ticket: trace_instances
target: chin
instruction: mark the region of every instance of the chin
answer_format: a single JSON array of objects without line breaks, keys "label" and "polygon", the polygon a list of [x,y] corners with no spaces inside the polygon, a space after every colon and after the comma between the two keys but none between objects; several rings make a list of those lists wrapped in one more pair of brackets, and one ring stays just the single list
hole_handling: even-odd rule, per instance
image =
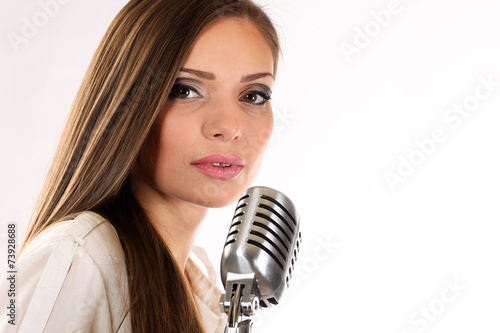
[{"label": "chin", "polygon": [[201,200],[202,201],[198,200],[195,203],[201,206],[208,208],[221,208],[229,206],[235,203],[240,197],[241,192],[233,195],[224,194],[226,195],[212,196],[207,196]]},{"label": "chin", "polygon": [[221,208],[229,206],[233,204],[237,201],[247,188],[247,186],[237,186],[233,187],[219,186],[216,182],[206,186],[201,189],[199,188],[195,189],[191,202],[199,206],[207,208]]}]

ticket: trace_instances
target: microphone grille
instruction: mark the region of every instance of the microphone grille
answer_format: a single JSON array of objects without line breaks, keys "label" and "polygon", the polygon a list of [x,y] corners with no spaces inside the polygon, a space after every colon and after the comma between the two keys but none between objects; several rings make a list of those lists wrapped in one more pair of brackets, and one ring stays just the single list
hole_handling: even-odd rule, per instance
[{"label": "microphone grille", "polygon": [[299,228],[299,218],[294,206],[288,197],[276,190],[264,187],[254,187],[247,190],[238,202],[225,244],[221,266],[222,279],[225,285],[225,275],[228,271],[236,273],[256,273],[262,307],[278,304],[282,293],[289,285],[300,248],[301,236]]}]

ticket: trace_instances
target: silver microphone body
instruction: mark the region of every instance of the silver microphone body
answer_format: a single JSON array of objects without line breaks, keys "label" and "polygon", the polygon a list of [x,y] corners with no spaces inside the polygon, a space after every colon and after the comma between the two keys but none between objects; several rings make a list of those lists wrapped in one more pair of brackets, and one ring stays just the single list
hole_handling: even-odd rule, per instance
[{"label": "silver microphone body", "polygon": [[[238,202],[223,250],[221,261],[221,278],[226,290],[225,297],[220,306],[229,314],[228,308],[237,301],[235,306],[239,307],[240,314],[251,315],[259,306],[266,307],[279,304],[284,292],[289,284],[301,242],[300,223],[298,214],[292,201],[282,193],[269,187],[252,187],[245,192]],[[238,285],[242,286],[237,300],[231,299],[235,294]],[[255,304],[258,300],[259,305]]]}]

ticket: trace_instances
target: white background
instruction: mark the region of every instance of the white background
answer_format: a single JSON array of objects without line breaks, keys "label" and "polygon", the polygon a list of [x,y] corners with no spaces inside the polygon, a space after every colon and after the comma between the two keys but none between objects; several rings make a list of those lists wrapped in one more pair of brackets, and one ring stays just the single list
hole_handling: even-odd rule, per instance
[{"label": "white background", "polygon": [[[500,42],[500,2],[493,0],[403,0],[399,1],[337,0],[262,0],[281,33],[284,52],[273,97],[277,127],[256,185],[275,187],[290,196],[301,213],[303,241],[292,290],[280,306],[255,318],[255,332],[392,332],[499,332],[500,290],[499,252],[500,144]],[[39,192],[74,97],[91,58],[109,23],[126,1],[69,0],[24,44],[14,47],[7,37],[10,32],[20,35],[24,19],[31,20],[43,10],[38,0],[2,0],[0,7],[0,142],[2,161],[0,177],[0,231],[2,266],[5,254],[6,222],[17,221],[19,241],[23,237],[35,198]],[[215,267],[219,268],[219,259],[234,207],[211,212],[201,231],[197,243],[207,249]],[[465,103],[474,110],[462,116],[453,113],[453,106]],[[386,178],[388,172],[402,177],[391,187]],[[441,131],[441,143],[428,144],[435,131]],[[413,161],[418,166],[402,166],[402,160]],[[356,53],[345,54],[341,48],[356,48]],[[481,79],[494,81],[488,91]],[[428,142],[422,149],[415,142]]]}]

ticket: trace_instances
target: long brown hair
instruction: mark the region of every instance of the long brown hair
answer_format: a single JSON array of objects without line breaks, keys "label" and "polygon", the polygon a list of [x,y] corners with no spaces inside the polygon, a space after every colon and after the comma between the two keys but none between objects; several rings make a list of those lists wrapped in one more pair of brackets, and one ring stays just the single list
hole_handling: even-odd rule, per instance
[{"label": "long brown hair", "polygon": [[273,52],[275,72],[280,51],[277,34],[271,22],[262,9],[249,0],[131,0],[114,19],[94,56],[78,93],[29,226],[23,247],[51,225],[85,211],[95,211],[106,217],[117,231],[125,253],[129,282],[130,315],[134,332],[203,332],[202,324],[181,272],[168,248],[148,219],[147,215],[132,194],[130,180],[133,166],[149,132],[159,113],[163,109],[178,72],[198,34],[208,23],[223,17],[241,17],[253,22],[268,42]]}]

